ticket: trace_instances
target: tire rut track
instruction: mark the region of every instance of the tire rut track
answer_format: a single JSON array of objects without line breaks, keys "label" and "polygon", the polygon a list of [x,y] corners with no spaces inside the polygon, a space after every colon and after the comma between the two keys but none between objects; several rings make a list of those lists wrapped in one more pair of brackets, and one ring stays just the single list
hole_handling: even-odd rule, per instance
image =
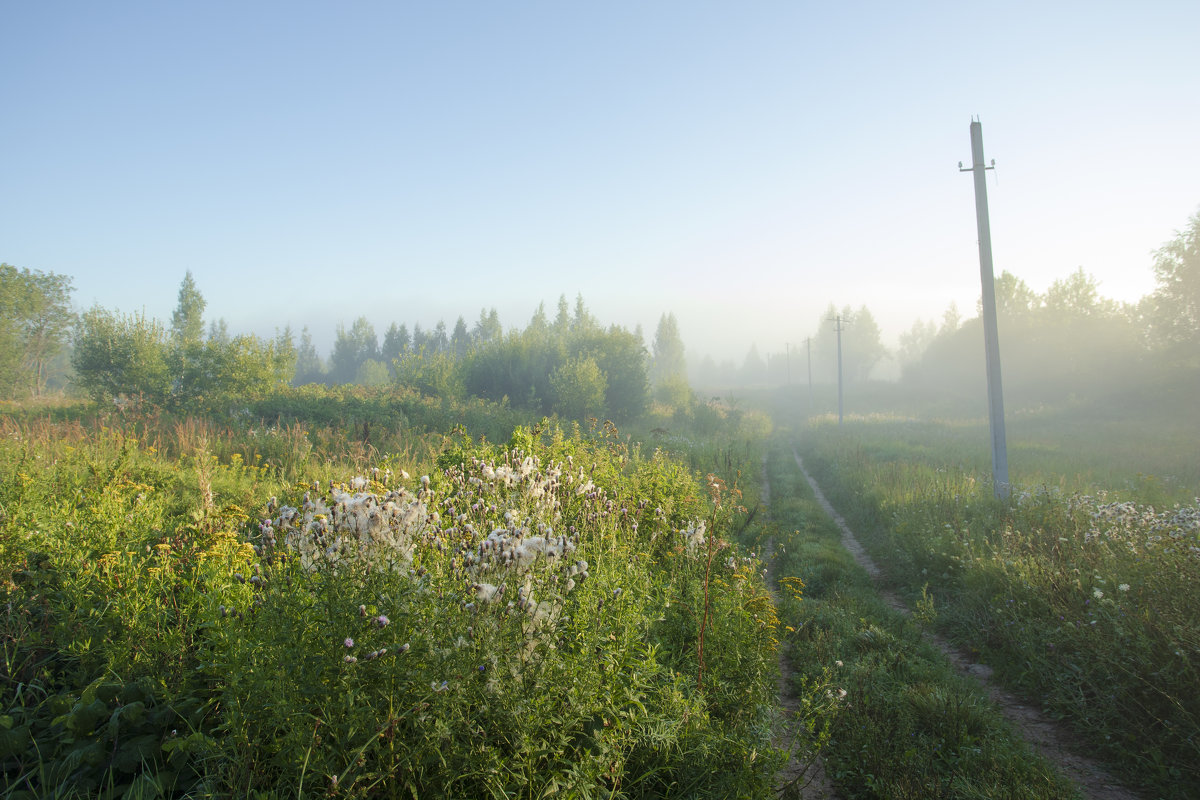
[{"label": "tire rut track", "polygon": [[[997,708],[1032,747],[1076,783],[1085,796],[1094,800],[1139,800],[1140,796],[1121,785],[1098,762],[1072,751],[1078,749],[1077,739],[1061,725],[990,681],[992,670],[985,665],[976,663],[964,652],[939,635],[927,631],[924,636],[945,655],[960,672],[969,675],[982,685]],[[796,463],[812,490],[819,505],[836,523],[841,534],[841,543],[854,559],[871,577],[880,596],[888,606],[905,615],[911,615],[911,611],[899,596],[885,587],[879,586],[884,574],[863,548],[842,516],[834,509],[804,465],[798,451],[792,449]]]},{"label": "tire rut track", "polygon": [[[774,787],[778,796],[796,798],[803,800],[840,800],[825,771],[823,760],[818,752],[806,764],[797,758],[795,744],[798,738],[789,724],[800,711],[800,702],[791,689],[792,665],[781,645],[779,649],[779,675],[777,683],[778,706],[780,710],[773,733],[776,746],[788,753],[788,762],[777,775]],[[778,596],[774,586],[778,577],[775,570],[774,557],[774,537],[765,542],[762,558],[769,571],[771,600],[778,606]],[[762,480],[761,503],[769,509],[770,497],[770,488],[766,472],[766,461],[764,457]]]}]

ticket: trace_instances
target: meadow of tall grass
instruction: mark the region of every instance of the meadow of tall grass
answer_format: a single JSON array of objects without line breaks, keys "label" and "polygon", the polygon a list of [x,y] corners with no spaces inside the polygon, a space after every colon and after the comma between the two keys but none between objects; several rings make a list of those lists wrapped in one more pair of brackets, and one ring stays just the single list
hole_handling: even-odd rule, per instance
[{"label": "meadow of tall grass", "polygon": [[735,477],[703,479],[679,459],[633,441],[612,427],[519,426],[503,440],[468,435],[478,410],[431,406],[429,425],[365,395],[355,417],[305,418],[304,403],[336,412],[336,401],[323,396],[291,398],[291,410],[219,421],[69,408],[0,418],[0,706],[0,794],[6,798],[291,796],[416,797],[606,796],[621,797],[762,797],[783,756],[770,741],[776,674],[777,622],[759,561],[740,552],[733,535],[746,521]]},{"label": "meadow of tall grass", "polygon": [[842,798],[1042,798],[1058,800],[1077,796],[1076,789],[1040,756],[1036,756],[1008,724],[975,681],[957,673],[944,656],[922,638],[923,627],[931,624],[936,612],[925,606],[910,618],[887,606],[868,576],[842,545],[836,524],[821,510],[792,455],[790,437],[777,437],[768,451],[766,467],[770,484],[770,523],[760,532],[774,544],[774,572],[780,579],[779,608],[784,646],[793,669],[792,680],[799,691],[819,688],[820,713],[812,716],[819,722],[802,733],[821,748],[825,770]]},{"label": "meadow of tall grass", "polygon": [[987,462],[985,427],[879,417],[850,419],[842,426],[820,420],[805,430],[798,443],[807,464],[889,577],[914,602],[923,595],[934,598],[938,628],[994,668],[996,676],[1075,728],[1082,746],[1108,760],[1129,782],[1156,797],[1193,798],[1200,779],[1200,603],[1194,590],[1200,575],[1200,503],[1194,471],[1195,434],[1182,427],[1161,450],[1134,436],[1129,424],[1099,423],[1110,436],[1085,437],[1085,419],[1029,437],[1020,420],[1010,431],[1010,466],[1015,486],[1011,503],[994,498]]}]

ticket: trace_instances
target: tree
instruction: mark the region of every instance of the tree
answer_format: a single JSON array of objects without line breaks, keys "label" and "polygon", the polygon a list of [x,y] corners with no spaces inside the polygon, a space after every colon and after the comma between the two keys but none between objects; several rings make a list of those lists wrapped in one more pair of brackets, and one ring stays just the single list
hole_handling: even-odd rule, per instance
[{"label": "tree", "polygon": [[464,319],[460,314],[456,321],[455,326],[450,338],[451,349],[456,359],[461,359],[465,357],[470,347],[471,338]]},{"label": "tree", "polygon": [[326,376],[326,367],[313,343],[312,338],[306,325],[302,330],[299,346],[296,351],[296,360],[295,375],[293,381],[295,385],[323,382]]},{"label": "tree", "polygon": [[365,317],[358,317],[348,332],[339,324],[332,354],[330,360],[330,377],[333,382],[339,384],[353,382],[362,363],[369,359],[379,360],[379,352],[375,329]]},{"label": "tree", "polygon": [[131,399],[138,398],[154,404],[162,404],[168,397],[172,382],[166,356],[167,336],[160,323],[139,314],[125,316],[113,313],[97,306],[82,315],[75,335],[72,362],[79,383],[95,400],[104,401],[123,396]]},{"label": "tree", "polygon": [[226,344],[230,342],[231,337],[226,320],[223,317],[210,323],[208,337],[210,341]]},{"label": "tree", "polygon": [[952,334],[958,330],[962,323],[962,318],[956,303],[952,302],[947,308],[943,315],[942,324],[939,330],[939,335],[945,335]]},{"label": "tree", "polygon": [[848,305],[839,311],[831,303],[822,318],[818,332],[813,340],[814,374],[820,374],[828,381],[836,381],[838,365],[838,340],[835,320],[840,318],[842,328],[841,339],[842,373],[846,382],[868,378],[871,370],[887,352],[882,344],[880,331],[870,311],[864,305],[856,312]]},{"label": "tree", "polygon": [[366,359],[359,367],[353,382],[362,386],[374,387],[385,386],[391,381],[391,372],[386,364],[374,359]]},{"label": "tree", "polygon": [[431,336],[431,346],[435,353],[445,353],[449,351],[449,338],[444,320],[439,320]]},{"label": "tree", "polygon": [[177,343],[200,342],[204,332],[203,313],[206,307],[206,302],[196,285],[191,272],[187,271],[179,289],[177,306],[172,316],[171,329],[171,339]]},{"label": "tree", "polygon": [[569,328],[573,331],[583,332],[597,328],[599,324],[597,320],[588,310],[585,304],[581,293],[578,293],[576,299],[574,311]]},{"label": "tree", "polygon": [[409,333],[406,325],[402,324],[398,326],[394,321],[386,331],[381,349],[381,359],[385,364],[389,365],[409,349],[411,343]]},{"label": "tree", "polygon": [[1153,266],[1157,287],[1152,296],[1154,317],[1150,323],[1163,343],[1173,345],[1200,344],[1200,210],[1191,217],[1186,228],[1156,252]]},{"label": "tree", "polygon": [[875,366],[888,353],[882,343],[880,330],[870,311],[864,304],[857,312],[845,314],[849,326],[844,334],[843,355],[848,378],[854,380],[866,380]]},{"label": "tree", "polygon": [[448,353],[423,350],[405,353],[395,362],[395,380],[397,384],[414,388],[428,396],[449,399],[463,397],[463,380],[461,362],[457,361]]},{"label": "tree", "polygon": [[[1035,310],[1039,304],[1038,296],[1024,281],[1008,271],[1003,271],[999,277],[995,279],[995,295],[998,314],[1013,316],[1027,314]],[[982,297],[977,304],[977,313],[982,317]]]},{"label": "tree", "polygon": [[559,413],[568,418],[581,420],[590,417],[600,417],[603,412],[607,379],[595,360],[588,355],[569,360],[553,372],[550,377],[554,408]]},{"label": "tree", "polygon": [[38,396],[45,386],[47,378],[47,364],[63,349],[75,317],[70,307],[71,279],[63,275],[17,268],[7,264],[0,264],[0,393],[11,396],[27,390]]},{"label": "tree", "polygon": [[557,303],[557,312],[553,327],[555,334],[561,338],[565,338],[570,328],[570,310],[568,302],[565,295],[561,295]]},{"label": "tree", "polygon": [[648,403],[649,387],[646,350],[641,338],[619,326],[613,325],[607,331],[596,327],[572,334],[569,351],[576,360],[592,358],[605,376],[604,408],[612,419],[619,422],[635,419],[644,411]]},{"label": "tree", "polygon": [[654,386],[657,399],[678,408],[688,406],[692,393],[688,384],[684,345],[680,336],[676,319],[672,312],[660,317],[653,344],[650,369],[650,379]]},{"label": "tree", "polygon": [[562,361],[546,342],[538,342],[534,337],[512,330],[500,339],[485,346],[479,345],[473,348],[463,363],[463,374],[466,390],[477,396],[497,401],[506,397],[514,403],[549,412],[550,393],[549,374]]},{"label": "tree", "polygon": [[544,302],[540,302],[525,330],[526,333],[538,338],[545,338],[550,329],[549,321],[546,312]]},{"label": "tree", "polygon": [[671,380],[682,378],[686,381],[686,369],[685,350],[674,314],[670,313],[660,316],[652,348],[652,364],[650,374],[653,384],[660,385]]},{"label": "tree", "polygon": [[1080,317],[1099,316],[1109,314],[1115,311],[1115,305],[1110,301],[1099,297],[1098,283],[1094,277],[1089,275],[1081,267],[1065,279],[1055,281],[1047,290],[1044,301],[1045,310],[1056,314]]},{"label": "tree", "polygon": [[274,355],[280,367],[287,371],[286,382],[290,383],[294,381],[298,356],[298,352],[295,344],[294,336],[289,323],[282,331],[277,331],[274,343]]},{"label": "tree", "polygon": [[479,318],[473,330],[473,335],[476,341],[485,344],[499,340],[503,334],[503,330],[499,318],[497,310],[493,307],[490,311],[486,309],[481,309]]},{"label": "tree", "polygon": [[897,358],[902,368],[919,362],[924,353],[937,336],[937,325],[932,321],[923,321],[918,319],[908,331],[900,335]]},{"label": "tree", "polygon": [[212,411],[224,409],[233,404],[261,398],[271,391],[288,383],[295,374],[297,354],[293,348],[281,346],[281,340],[268,341],[253,335],[237,335],[224,340],[216,338],[182,345],[186,355],[180,362],[179,371],[172,374],[172,390],[168,400],[170,405],[194,411]]},{"label": "tree", "polygon": [[766,364],[760,354],[756,344],[752,344],[744,359],[741,371],[741,379],[744,384],[755,384],[762,383],[766,377]]}]

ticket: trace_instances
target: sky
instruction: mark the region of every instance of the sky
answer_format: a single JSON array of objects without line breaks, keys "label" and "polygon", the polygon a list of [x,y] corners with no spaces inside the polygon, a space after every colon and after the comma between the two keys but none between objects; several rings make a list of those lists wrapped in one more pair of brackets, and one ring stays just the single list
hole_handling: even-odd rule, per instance
[{"label": "sky", "polygon": [[890,345],[918,319],[939,319],[951,302],[972,317],[980,288],[973,182],[957,163],[970,164],[969,123],[979,118],[984,140],[995,269],[1011,271],[1039,292],[1082,267],[1107,297],[1132,302],[1154,290],[1153,254],[1200,210],[1200,48],[1200,2],[708,2],[697,0],[335,2],[9,2],[0,9],[0,262],[74,277],[75,303],[169,319],[189,269],[207,301],[206,319],[224,318],[232,332],[308,331],[326,353],[338,327],[365,315],[381,336],[392,321],[428,328],[495,307],[505,328],[524,326],[542,301],[552,316],[559,296],[581,297],[600,322],[643,327],[649,344],[661,314],[674,312],[690,356],[740,360],[750,347],[777,353],[815,333],[829,305],[869,308]]}]

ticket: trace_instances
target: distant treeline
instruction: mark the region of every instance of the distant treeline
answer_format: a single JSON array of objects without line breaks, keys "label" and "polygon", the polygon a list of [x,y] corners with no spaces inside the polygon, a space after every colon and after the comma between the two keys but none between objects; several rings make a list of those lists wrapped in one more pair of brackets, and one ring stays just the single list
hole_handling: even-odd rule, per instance
[{"label": "distant treeline", "polygon": [[4,392],[9,398],[41,393],[47,383],[46,361],[69,349],[70,385],[99,401],[191,411],[216,411],[256,401],[289,385],[400,385],[443,398],[475,397],[509,404],[528,411],[574,419],[593,417],[630,420],[645,412],[654,386],[662,397],[690,403],[681,341],[673,314],[663,314],[651,352],[645,345],[641,331],[601,325],[578,296],[573,311],[563,296],[552,322],[541,304],[526,328],[504,332],[495,309],[481,311],[477,324],[470,331],[461,316],[450,334],[442,322],[430,331],[393,322],[380,345],[371,323],[360,317],[348,330],[340,325],[329,361],[319,357],[306,327],[297,346],[289,328],[268,339],[250,335],[231,336],[222,319],[204,326],[205,301],[189,271],[184,277],[170,327],[140,314],[124,315],[98,306],[76,316],[69,305],[70,278],[3,266],[5,309],[37,309],[4,332],[13,344],[0,368]]},{"label": "distant treeline", "polygon": [[[1098,282],[1081,268],[1040,295],[1008,270],[995,279],[1005,394],[1018,402],[1051,402],[1096,391],[1111,392],[1137,387],[1141,382],[1171,380],[1200,370],[1200,216],[1197,212],[1184,230],[1155,253],[1153,267],[1157,289],[1136,303],[1121,303],[1102,297]],[[982,397],[985,374],[981,310],[977,302],[976,316],[967,319],[951,304],[940,322],[919,320],[900,337],[899,347],[889,352],[880,341],[878,327],[869,309],[830,306],[816,322],[814,333],[764,355],[752,347],[741,366],[729,361],[719,364],[707,357],[690,372],[693,385],[707,387],[797,384],[832,384],[838,380],[838,319],[842,328],[842,372],[847,384],[883,378],[899,381],[901,389],[933,399],[944,397]]]},{"label": "distant treeline", "polygon": [[579,419],[591,416],[610,416],[617,419],[634,418],[645,409],[650,393],[650,360],[640,331],[631,332],[619,326],[603,327],[588,311],[582,297],[578,297],[572,312],[565,298],[560,298],[557,316],[551,322],[541,304],[525,329],[504,332],[495,309],[481,310],[478,321],[470,330],[461,316],[450,334],[442,321],[429,332],[416,323],[410,332],[406,324],[391,323],[380,345],[372,325],[364,318],[357,319],[348,331],[340,325],[328,363],[319,356],[306,330],[301,333],[295,378],[298,384],[309,383],[381,385],[394,382],[416,388],[428,394],[453,397],[468,395],[496,401],[507,401],[522,408]]},{"label": "distant treeline", "polygon": [[[679,409],[695,404],[690,385],[710,392],[749,386],[836,382],[840,370],[848,385],[882,377],[886,371],[915,394],[976,396],[983,381],[982,335],[979,317],[964,320],[952,304],[940,323],[918,320],[889,353],[870,309],[829,306],[816,325],[815,332],[764,355],[753,345],[740,365],[706,357],[687,368],[683,343],[674,314],[663,314],[649,349],[640,328],[606,327],[590,314],[580,295],[572,306],[561,296],[553,320],[541,303],[525,328],[503,329],[496,309],[482,309],[473,326],[460,316],[451,329],[441,320],[431,329],[392,321],[381,340],[365,316],[338,330],[330,355],[323,359],[305,327],[297,343],[290,327],[270,339],[247,335],[231,336],[223,320],[204,323],[205,302],[189,271],[180,287],[179,302],[169,326],[137,314],[124,315],[98,307],[77,315],[70,306],[71,278],[0,264],[0,395],[14,399],[72,387],[103,401],[145,402],[166,407],[212,408],[254,398],[285,385],[403,385],[441,397],[476,397],[575,419],[605,416],[618,420],[635,418],[655,399]],[[995,280],[1006,393],[1021,401],[1054,400],[1085,392],[1113,390],[1163,374],[1200,370],[1200,216],[1197,212],[1184,230],[1154,254],[1155,291],[1134,305],[1103,299],[1096,281],[1081,269],[1039,295],[1012,273],[1004,272]]]}]

